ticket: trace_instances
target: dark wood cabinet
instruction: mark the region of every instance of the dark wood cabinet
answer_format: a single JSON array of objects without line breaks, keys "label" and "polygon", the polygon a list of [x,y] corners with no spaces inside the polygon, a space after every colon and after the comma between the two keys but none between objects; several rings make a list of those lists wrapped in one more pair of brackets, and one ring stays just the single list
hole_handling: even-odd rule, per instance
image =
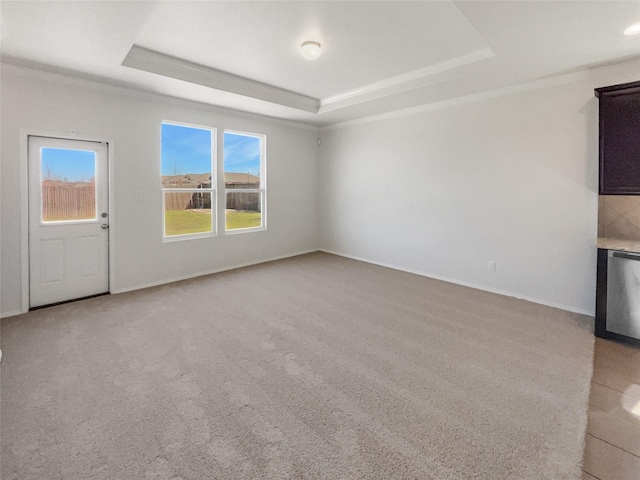
[{"label": "dark wood cabinet", "polygon": [[599,158],[600,162],[599,191],[600,195],[640,195],[640,81],[595,89],[595,93],[599,100]]}]

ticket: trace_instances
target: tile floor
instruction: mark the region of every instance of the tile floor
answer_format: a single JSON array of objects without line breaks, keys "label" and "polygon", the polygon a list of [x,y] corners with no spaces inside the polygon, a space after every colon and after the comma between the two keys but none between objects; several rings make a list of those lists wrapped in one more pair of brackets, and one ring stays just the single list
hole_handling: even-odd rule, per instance
[{"label": "tile floor", "polygon": [[592,378],[586,444],[584,456],[584,469],[583,480],[640,480],[640,348],[596,338],[594,361],[594,373]]}]

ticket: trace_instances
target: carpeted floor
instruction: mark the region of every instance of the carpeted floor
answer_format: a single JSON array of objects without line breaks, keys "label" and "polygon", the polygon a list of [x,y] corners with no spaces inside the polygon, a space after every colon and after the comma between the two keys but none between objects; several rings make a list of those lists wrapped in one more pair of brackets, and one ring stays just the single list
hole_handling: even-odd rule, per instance
[{"label": "carpeted floor", "polygon": [[579,479],[594,342],[587,317],[322,253],[316,253],[154,288],[58,306],[2,320],[1,407],[1,479],[224,479]]}]

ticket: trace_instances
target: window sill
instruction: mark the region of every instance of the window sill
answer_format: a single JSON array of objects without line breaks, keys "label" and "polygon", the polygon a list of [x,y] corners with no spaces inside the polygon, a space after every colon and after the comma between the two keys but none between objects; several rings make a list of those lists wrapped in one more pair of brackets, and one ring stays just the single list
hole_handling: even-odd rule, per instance
[{"label": "window sill", "polygon": [[249,228],[242,228],[230,230],[225,230],[224,234],[227,235],[233,235],[245,233],[249,233],[267,231],[266,227],[251,227]]},{"label": "window sill", "polygon": [[217,233],[211,232],[207,232],[205,233],[185,234],[181,235],[167,236],[163,236],[163,243],[169,243],[181,241],[198,239],[205,238],[215,237]]}]

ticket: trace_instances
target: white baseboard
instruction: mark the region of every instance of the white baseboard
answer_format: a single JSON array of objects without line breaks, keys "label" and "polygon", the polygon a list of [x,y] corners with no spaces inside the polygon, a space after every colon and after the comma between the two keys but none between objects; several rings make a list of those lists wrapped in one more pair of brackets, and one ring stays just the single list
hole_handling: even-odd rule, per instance
[{"label": "white baseboard", "polygon": [[319,251],[347,258],[393,269],[455,284],[510,297],[516,298],[551,307],[571,312],[585,315],[593,317],[595,313],[588,311],[565,305],[552,302],[515,293],[455,279],[412,269],[403,268],[390,264],[379,262],[356,256],[346,254],[326,249],[319,249]]},{"label": "white baseboard", "polygon": [[319,249],[308,250],[254,261],[219,268],[182,276],[162,280],[155,282],[145,283],[123,288],[116,289],[111,291],[112,294],[124,293],[127,292],[166,284],[198,277],[222,272],[259,264],[293,257],[315,252]]},{"label": "white baseboard", "polygon": [[[319,251],[351,259],[381,266],[455,284],[519,299],[575,313],[593,316],[595,313],[565,305],[489,287],[429,273],[417,270],[403,268],[387,263],[374,261],[362,257],[350,255],[326,249],[313,249],[234,265],[183,276],[166,279],[160,281],[137,285],[129,287],[112,290],[111,293],[115,294],[122,293],[166,284],[244,267],[293,257]],[[22,314],[22,311],[13,311],[0,314],[0,318],[5,318]]]}]

